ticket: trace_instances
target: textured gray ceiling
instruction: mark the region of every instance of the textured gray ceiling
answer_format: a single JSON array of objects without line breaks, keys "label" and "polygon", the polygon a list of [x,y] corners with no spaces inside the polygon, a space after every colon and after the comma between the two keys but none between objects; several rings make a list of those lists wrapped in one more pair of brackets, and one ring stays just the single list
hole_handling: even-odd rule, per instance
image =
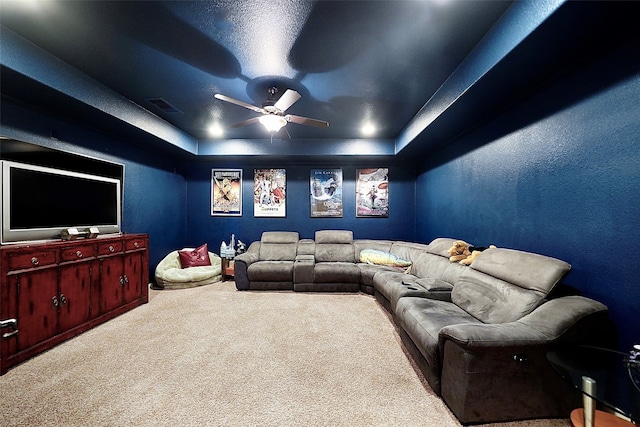
[{"label": "textured gray ceiling", "polygon": [[[64,116],[138,143],[167,145],[196,155],[291,156],[362,155],[414,157],[424,155],[548,86],[558,77],[623,43],[637,43],[640,2],[537,0],[506,1],[472,0],[305,1],[301,0],[122,1],[1,0],[0,5],[0,70],[2,99],[28,104],[50,114]],[[213,98],[216,92],[261,107],[273,85],[283,94],[290,87],[302,95],[286,112],[330,122],[329,128],[317,128],[288,123],[291,143],[263,144],[271,136],[257,123],[234,129],[230,125],[259,116],[257,112]],[[363,136],[361,126],[369,121],[376,126],[376,132]],[[212,137],[208,128],[216,123],[225,133]],[[162,110],[162,104],[176,111]]]},{"label": "textured gray ceiling", "polygon": [[[316,2],[292,0],[250,1],[225,0],[160,2],[156,1],[40,1],[31,8],[10,0],[3,6],[1,18],[2,25],[118,93],[181,129],[198,140],[212,139],[207,127],[217,122],[225,132],[222,138],[241,139],[265,138],[265,131],[258,123],[232,130],[228,125],[257,116],[255,112],[213,99],[216,92],[259,106],[267,99],[269,86],[277,86],[281,93],[289,87],[303,95],[287,112],[331,122],[326,130],[289,123],[287,128],[293,139],[362,139],[361,126],[368,121],[376,125],[377,131],[370,138],[395,138],[512,3],[508,1],[428,0],[420,1],[324,1]],[[152,102],[152,97],[172,105],[178,112],[165,112]]]}]

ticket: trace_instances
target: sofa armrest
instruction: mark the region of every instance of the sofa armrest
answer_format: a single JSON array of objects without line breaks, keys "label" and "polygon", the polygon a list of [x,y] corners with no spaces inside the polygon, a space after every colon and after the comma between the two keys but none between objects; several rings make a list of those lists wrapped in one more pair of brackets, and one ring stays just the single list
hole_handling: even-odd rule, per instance
[{"label": "sofa armrest", "polygon": [[[463,347],[470,348],[495,347],[508,347],[547,344],[557,341],[568,331],[585,319],[585,325],[593,323],[586,321],[590,316],[607,315],[607,307],[596,301],[580,296],[568,296],[548,301],[529,314],[514,322],[495,324],[473,323],[444,326],[440,331],[439,336],[440,347],[448,339]],[[588,335],[594,332],[586,326],[573,331],[573,340],[582,338],[592,340]]]},{"label": "sofa armrest", "polygon": [[293,278],[294,286],[294,290],[299,290],[297,289],[303,290],[304,288],[300,285],[306,285],[314,283],[314,273],[315,259],[314,255],[297,255],[294,264]]},{"label": "sofa armrest", "polygon": [[234,279],[236,286],[237,290],[246,290],[250,289],[250,283],[247,270],[249,266],[255,262],[259,261],[259,254],[256,250],[256,252],[246,252],[242,254],[238,255],[234,258]]},{"label": "sofa armrest", "polygon": [[438,300],[447,302],[451,302],[451,294],[453,286],[442,280],[429,278],[418,278],[410,274],[401,281],[403,286],[394,291],[396,300],[402,297],[419,297]]}]

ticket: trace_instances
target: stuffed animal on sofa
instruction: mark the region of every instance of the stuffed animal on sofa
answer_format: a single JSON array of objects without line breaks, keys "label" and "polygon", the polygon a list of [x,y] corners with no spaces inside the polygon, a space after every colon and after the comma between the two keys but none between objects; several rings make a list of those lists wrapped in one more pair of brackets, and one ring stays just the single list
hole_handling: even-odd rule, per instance
[{"label": "stuffed animal on sofa", "polygon": [[470,247],[471,253],[471,255],[465,259],[461,260],[459,263],[463,265],[470,265],[480,254],[483,251],[490,248],[496,248],[496,246],[495,245],[491,245],[487,248],[488,247]]},{"label": "stuffed animal on sofa", "polygon": [[496,248],[496,245],[491,245],[487,248],[488,247],[475,247],[471,246],[465,242],[460,240],[461,241],[455,241],[452,247],[448,250],[449,258],[451,262],[458,262],[463,265],[470,265],[480,254],[483,251],[490,248]]},{"label": "stuffed animal on sofa", "polygon": [[450,256],[449,260],[452,262],[459,262],[465,259],[471,255],[471,251],[469,249],[469,244],[461,240],[457,240],[459,241],[454,241],[453,245],[448,251],[449,256]]}]

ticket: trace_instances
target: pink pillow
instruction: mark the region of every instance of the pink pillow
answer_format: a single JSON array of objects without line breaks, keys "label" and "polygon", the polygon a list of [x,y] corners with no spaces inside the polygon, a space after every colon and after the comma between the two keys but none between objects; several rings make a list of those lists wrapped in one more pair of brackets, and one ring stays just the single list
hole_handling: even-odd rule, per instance
[{"label": "pink pillow", "polygon": [[211,265],[211,261],[209,257],[207,244],[206,243],[193,250],[187,250],[179,251],[180,264],[182,268],[186,268],[198,266],[207,266]]}]

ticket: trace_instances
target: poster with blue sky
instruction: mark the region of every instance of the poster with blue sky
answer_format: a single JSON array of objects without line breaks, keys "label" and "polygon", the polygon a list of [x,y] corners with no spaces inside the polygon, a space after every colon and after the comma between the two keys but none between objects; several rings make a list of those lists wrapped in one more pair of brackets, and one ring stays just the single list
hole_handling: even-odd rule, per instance
[{"label": "poster with blue sky", "polygon": [[337,217],[341,218],[343,214],[342,187],[342,169],[312,169],[310,173],[310,209],[311,217]]}]

